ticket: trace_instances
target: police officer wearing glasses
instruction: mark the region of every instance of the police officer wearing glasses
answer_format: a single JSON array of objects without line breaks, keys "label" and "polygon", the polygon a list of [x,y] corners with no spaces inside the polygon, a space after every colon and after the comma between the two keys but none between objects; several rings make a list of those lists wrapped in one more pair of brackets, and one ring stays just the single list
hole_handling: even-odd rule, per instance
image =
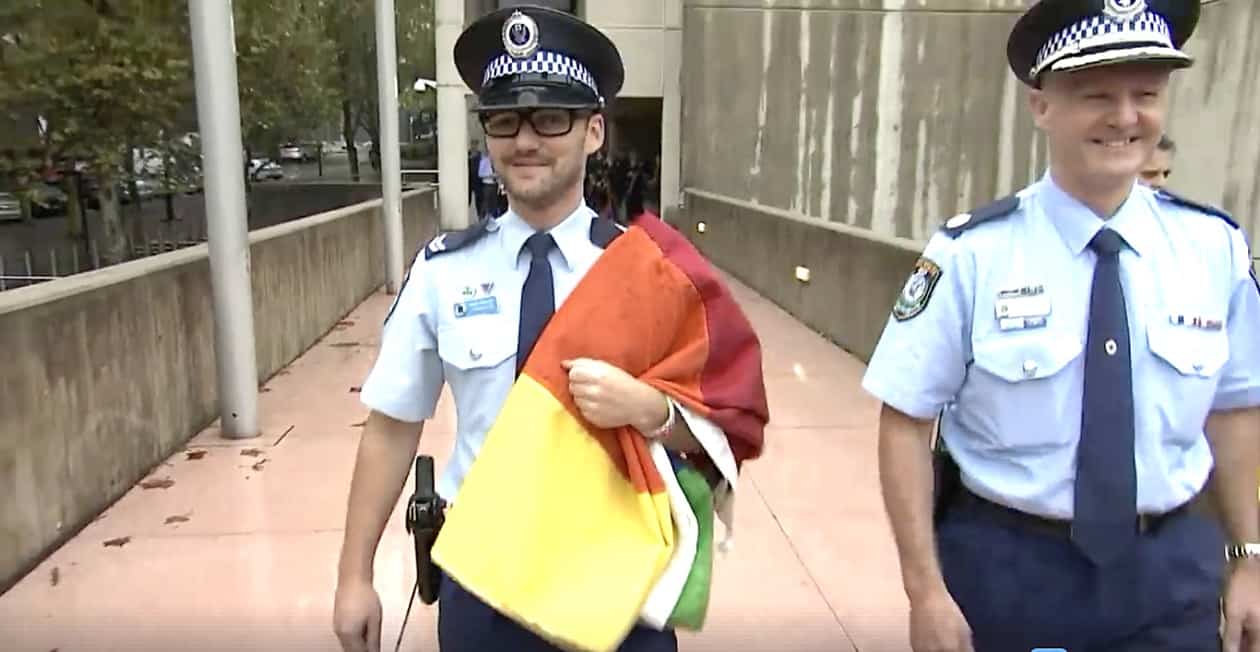
[{"label": "police officer wearing glasses", "polygon": [[[477,114],[485,132],[488,151],[510,199],[506,214],[481,220],[469,230],[439,235],[416,259],[384,326],[378,358],[361,391],[361,401],[371,409],[362,437],[352,482],[334,611],[334,628],[345,651],[379,649],[381,606],[372,582],[373,560],[380,536],[405,482],[423,422],[433,416],[443,385],[450,387],[457,414],[455,444],[436,484],[438,495],[452,504],[536,339],[546,323],[596,261],[619,227],[584,205],[582,187],[587,158],[603,145],[606,126],[603,110],[622,85],[624,72],[619,53],[606,35],[567,13],[536,7],[516,7],[490,13],[469,26],[454,45],[454,57],[462,78],[478,95]],[[676,419],[664,394],[608,364],[593,360],[570,371],[570,387],[586,419],[613,427],[629,425],[662,438],[666,447],[683,449],[696,445],[684,419]],[[439,591],[438,637],[442,651],[541,651],[555,649],[448,578],[444,578]],[[677,646],[674,631],[636,626],[619,647],[624,652],[673,652]]]},{"label": "police officer wearing glasses", "polygon": [[[1040,0],[1017,20],[1006,53],[1014,75],[1028,87],[1029,112],[1048,143],[1049,168],[1039,180],[1012,196],[949,219],[929,242],[892,311],[862,385],[883,402],[880,426],[881,479],[911,607],[910,639],[914,651],[1024,652],[1043,647],[1074,652],[1260,650],[1260,548],[1254,474],[1260,463],[1260,300],[1244,234],[1225,212],[1138,184],[1138,173],[1163,133],[1171,73],[1192,63],[1182,48],[1200,17],[1199,0]],[[939,417],[939,446],[928,448]],[[1219,520],[1203,513],[1214,504]]]}]

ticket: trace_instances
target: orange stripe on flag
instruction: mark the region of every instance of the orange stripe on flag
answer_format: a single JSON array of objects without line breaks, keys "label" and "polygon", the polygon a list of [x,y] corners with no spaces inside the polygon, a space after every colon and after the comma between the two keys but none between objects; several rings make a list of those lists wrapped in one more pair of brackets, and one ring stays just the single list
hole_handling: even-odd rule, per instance
[{"label": "orange stripe on flag", "polygon": [[[632,228],[618,237],[556,312],[530,356],[523,371],[549,389],[575,418],[582,419],[568,391],[568,376],[561,364],[566,359],[584,357],[607,361],[680,400],[699,414],[708,415],[701,393],[701,373],[709,351],[707,326],[700,296],[685,273],[665,257],[658,244],[641,229]],[[649,456],[645,443],[638,437],[588,427],[635,486],[663,494],[667,490]],[[624,465],[626,460],[639,460],[642,477]]]}]

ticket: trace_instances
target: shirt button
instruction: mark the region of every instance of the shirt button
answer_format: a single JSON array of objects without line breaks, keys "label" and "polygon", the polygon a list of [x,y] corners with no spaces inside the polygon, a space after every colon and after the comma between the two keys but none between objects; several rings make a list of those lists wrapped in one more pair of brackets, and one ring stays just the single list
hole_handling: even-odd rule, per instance
[{"label": "shirt button", "polygon": [[1036,362],[1032,360],[1026,360],[1023,365],[1023,371],[1026,378],[1033,378],[1037,374],[1038,366]]},{"label": "shirt button", "polygon": [[1107,339],[1104,344],[1105,351],[1108,356],[1114,356],[1117,351],[1117,344],[1114,339]]}]

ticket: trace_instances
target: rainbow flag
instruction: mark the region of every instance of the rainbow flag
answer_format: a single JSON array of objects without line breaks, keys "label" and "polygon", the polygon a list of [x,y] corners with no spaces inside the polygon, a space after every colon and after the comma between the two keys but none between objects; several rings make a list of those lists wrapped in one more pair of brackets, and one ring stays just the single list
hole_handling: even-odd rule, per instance
[{"label": "rainbow flag", "polygon": [[[616,649],[637,620],[677,551],[676,518],[691,500],[679,492],[671,505],[669,486],[682,487],[665,452],[631,428],[599,429],[585,421],[572,401],[562,361],[581,357],[597,359],[617,366],[674,398],[679,404],[716,426],[725,436],[737,465],[761,455],[768,414],[758,338],[719,276],[682,235],[653,216],[644,216],[615,238],[543,331],[467,476],[433,548],[433,559],[456,581],[487,604],[560,647],[601,652]],[[697,591],[707,604],[708,569],[692,570],[671,594],[690,596],[682,622],[695,623]],[[697,527],[690,564],[711,562],[711,555],[701,554]],[[682,603],[676,598],[665,599],[668,615]],[[692,513],[696,526],[705,516]]]}]

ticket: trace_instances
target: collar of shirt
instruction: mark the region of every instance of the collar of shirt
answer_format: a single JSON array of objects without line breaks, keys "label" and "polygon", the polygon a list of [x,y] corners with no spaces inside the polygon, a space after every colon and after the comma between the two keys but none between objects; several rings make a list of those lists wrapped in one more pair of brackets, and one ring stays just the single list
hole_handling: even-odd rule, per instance
[{"label": "collar of shirt", "polygon": [[1040,184],[1040,189],[1037,195],[1042,211],[1055,227],[1065,244],[1074,255],[1082,254],[1099,230],[1106,226],[1116,231],[1139,257],[1147,247],[1148,241],[1147,235],[1154,226],[1151,221],[1152,204],[1147,199],[1148,190],[1136,182],[1127,199],[1110,219],[1103,221],[1093,210],[1058,186],[1047,171]]},{"label": "collar of shirt", "polygon": [[[556,242],[558,251],[566,271],[572,272],[580,247],[589,242],[589,230],[594,213],[583,202],[565,219],[549,230]],[[499,226],[502,233],[501,241],[504,248],[504,254],[514,267],[519,266],[520,258],[525,241],[535,233],[534,229],[513,211],[510,210],[499,219]]]}]

